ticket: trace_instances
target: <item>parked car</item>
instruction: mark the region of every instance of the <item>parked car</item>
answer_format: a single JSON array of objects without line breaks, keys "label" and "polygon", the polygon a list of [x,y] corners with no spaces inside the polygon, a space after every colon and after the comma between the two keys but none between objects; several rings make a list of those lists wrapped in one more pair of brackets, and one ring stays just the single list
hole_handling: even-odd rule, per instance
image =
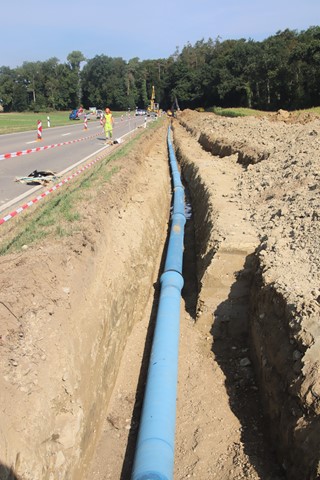
[{"label": "parked car", "polygon": [[103,116],[103,111],[101,109],[97,109],[99,110],[96,110],[96,119],[100,119],[101,117],[102,114]]},{"label": "parked car", "polygon": [[79,116],[78,111],[77,109],[73,109],[69,116],[70,121],[71,120],[79,120]]},{"label": "parked car", "polygon": [[146,110],[141,109],[137,109],[135,112],[135,115],[138,116],[143,116],[147,114]]}]

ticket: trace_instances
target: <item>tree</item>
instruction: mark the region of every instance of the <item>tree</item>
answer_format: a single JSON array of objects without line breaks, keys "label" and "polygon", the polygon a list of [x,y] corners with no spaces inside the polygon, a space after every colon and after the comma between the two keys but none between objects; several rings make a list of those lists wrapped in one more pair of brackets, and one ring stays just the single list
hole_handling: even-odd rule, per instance
[{"label": "tree", "polygon": [[14,89],[17,78],[16,72],[8,67],[4,66],[0,68],[0,93],[1,103],[5,111],[11,111],[12,109],[14,93]]},{"label": "tree", "polygon": [[305,108],[320,104],[320,89],[319,82],[320,60],[320,27],[311,27],[307,30],[302,32],[297,38],[297,42],[291,52],[289,60],[293,74],[294,94],[296,108]]},{"label": "tree", "polygon": [[[67,56],[67,60],[70,68],[69,75],[71,80],[70,84],[70,94],[73,106],[79,106],[81,103],[81,98],[82,94],[81,90],[80,67],[82,62],[86,61],[85,56],[79,51],[73,51]],[[73,89],[71,86],[73,84]]]},{"label": "tree", "polygon": [[42,62],[23,62],[21,67],[17,68],[17,72],[25,87],[29,97],[28,102],[30,109],[35,110],[44,102],[39,101],[38,92],[40,95],[43,84],[43,80],[41,70]]},{"label": "tree", "polygon": [[128,109],[128,103],[127,97],[128,87],[128,81],[126,63],[122,58],[113,58],[103,55],[99,55],[88,61],[81,73],[82,88],[83,94],[83,103],[86,107],[93,105],[99,108],[105,108],[107,105],[113,109]]},{"label": "tree", "polygon": [[54,57],[44,62],[24,62],[21,67],[12,70],[4,66],[0,68],[0,97],[5,111],[28,109],[72,109],[82,104],[87,108],[93,105],[99,108],[103,108],[108,105],[113,109],[127,110],[137,107],[145,108],[150,102],[152,88],[155,87],[156,101],[163,109],[170,108],[176,98],[182,108],[208,107],[216,105],[227,106],[242,106],[273,110],[280,108],[302,108],[320,104],[320,27],[316,26],[300,33],[289,30],[280,31],[261,42],[250,40],[226,40],[222,42],[220,38],[197,41],[194,45],[188,42],[180,51],[178,47],[168,59],[141,60],[137,56],[127,62],[120,57],[116,58],[100,55],[86,61],[84,55],[79,51],[73,51],[68,55],[66,63],[62,64]]},{"label": "tree", "polygon": [[46,101],[46,106],[55,110],[58,108],[58,101],[60,85],[62,80],[59,76],[59,63],[58,58],[54,57],[42,63],[42,69],[44,85],[43,86],[43,91]]}]

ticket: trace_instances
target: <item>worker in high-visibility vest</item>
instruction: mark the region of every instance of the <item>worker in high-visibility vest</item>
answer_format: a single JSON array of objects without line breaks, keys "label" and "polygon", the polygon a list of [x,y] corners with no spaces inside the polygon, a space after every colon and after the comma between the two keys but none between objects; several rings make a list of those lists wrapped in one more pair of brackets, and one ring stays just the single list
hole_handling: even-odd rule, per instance
[{"label": "worker in high-visibility vest", "polygon": [[105,110],[105,114],[103,120],[103,124],[106,137],[106,143],[112,144],[113,129],[114,121],[112,114],[109,108],[106,108]]}]

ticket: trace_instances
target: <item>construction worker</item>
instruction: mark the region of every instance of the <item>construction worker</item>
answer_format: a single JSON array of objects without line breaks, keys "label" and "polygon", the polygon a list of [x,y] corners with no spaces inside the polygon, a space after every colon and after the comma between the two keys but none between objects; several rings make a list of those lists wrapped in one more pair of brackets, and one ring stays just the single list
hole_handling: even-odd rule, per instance
[{"label": "construction worker", "polygon": [[113,130],[114,120],[111,112],[109,108],[106,108],[105,110],[105,114],[103,120],[103,124],[106,137],[106,143],[112,145],[113,142],[112,141]]}]

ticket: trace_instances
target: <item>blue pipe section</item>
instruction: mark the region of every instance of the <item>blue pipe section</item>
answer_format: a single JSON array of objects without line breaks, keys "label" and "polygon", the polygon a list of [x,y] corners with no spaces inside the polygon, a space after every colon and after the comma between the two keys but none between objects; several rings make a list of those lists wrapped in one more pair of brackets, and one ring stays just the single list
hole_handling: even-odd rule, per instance
[{"label": "blue pipe section", "polygon": [[160,279],[160,296],[145,392],[132,476],[132,480],[172,480],[174,467],[174,448],[178,367],[178,360],[180,321],[180,311],[181,291],[183,287],[182,267],[183,253],[184,227],[186,220],[184,208],[184,191],[170,137],[171,130],[169,126],[167,138],[174,191],[173,210],[168,248],[164,271]]},{"label": "blue pipe section", "polygon": [[[183,255],[184,233],[184,228],[186,220],[185,216],[179,213],[172,215],[172,222],[169,240],[168,247],[167,255],[165,263],[165,271],[175,271],[182,275]],[[181,252],[181,255],[177,255],[177,252]]]},{"label": "blue pipe section", "polygon": [[178,214],[185,215],[185,203],[184,188],[179,186],[174,188],[174,192],[173,209],[173,213],[174,215]]}]

